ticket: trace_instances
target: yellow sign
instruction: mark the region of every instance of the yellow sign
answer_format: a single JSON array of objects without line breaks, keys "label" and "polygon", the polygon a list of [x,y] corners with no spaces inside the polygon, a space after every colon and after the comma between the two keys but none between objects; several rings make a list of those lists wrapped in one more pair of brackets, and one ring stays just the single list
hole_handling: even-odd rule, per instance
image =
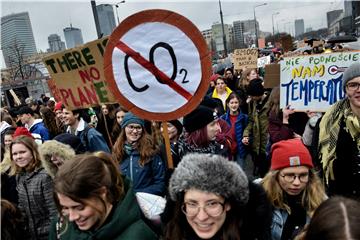
[{"label": "yellow sign", "polygon": [[86,108],[107,103],[114,103],[116,101],[112,93],[109,89],[106,81],[103,69],[103,56],[108,39],[108,37],[104,37],[104,38],[93,41],[81,46],[64,51],[44,58],[43,61],[49,72],[52,78],[51,87],[53,93],[55,93],[57,100],[60,100],[67,108],[72,109]]}]

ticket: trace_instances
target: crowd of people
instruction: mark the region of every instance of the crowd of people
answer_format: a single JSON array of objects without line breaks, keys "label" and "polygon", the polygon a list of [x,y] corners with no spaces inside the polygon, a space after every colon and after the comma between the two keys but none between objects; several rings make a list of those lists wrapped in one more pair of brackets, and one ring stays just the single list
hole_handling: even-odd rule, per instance
[{"label": "crowd of people", "polygon": [[[229,240],[234,239],[267,240],[360,239],[360,206],[360,63],[354,63],[343,73],[343,87],[346,97],[335,103],[326,113],[296,112],[289,106],[280,110],[280,87],[269,89],[264,88],[264,77],[260,76],[257,69],[245,69],[239,72],[229,68],[212,75],[207,93],[197,108],[180,119],[175,119],[164,124],[143,119],[117,104],[108,104],[88,109],[69,109],[62,103],[46,97],[40,100],[28,98],[24,105],[14,108],[2,107],[1,112],[1,198],[2,226],[1,235],[3,239],[197,239]],[[139,194],[166,199],[166,206],[160,206],[156,201],[152,204],[162,209],[157,218],[149,218],[140,202]],[[167,127],[171,156],[174,168],[170,169],[167,151],[162,131]]]}]

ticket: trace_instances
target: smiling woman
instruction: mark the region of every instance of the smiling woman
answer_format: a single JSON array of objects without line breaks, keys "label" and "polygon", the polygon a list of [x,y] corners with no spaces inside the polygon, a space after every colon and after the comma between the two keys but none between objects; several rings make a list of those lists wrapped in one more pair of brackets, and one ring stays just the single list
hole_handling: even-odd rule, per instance
[{"label": "smiling woman", "polygon": [[141,211],[138,205],[130,183],[125,177],[121,175],[115,162],[111,158],[111,156],[103,152],[94,154],[80,155],[73,159],[66,161],[59,170],[56,175],[54,181],[56,200],[60,215],[57,220],[53,222],[50,233],[49,239],[119,239],[125,240],[138,239],[151,240],[157,238],[152,231],[141,219]]}]

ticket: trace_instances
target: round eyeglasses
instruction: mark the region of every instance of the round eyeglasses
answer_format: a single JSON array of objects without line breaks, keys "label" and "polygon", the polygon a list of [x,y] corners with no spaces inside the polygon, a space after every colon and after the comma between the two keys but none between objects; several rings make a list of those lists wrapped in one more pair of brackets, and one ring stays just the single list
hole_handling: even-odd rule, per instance
[{"label": "round eyeglasses", "polygon": [[304,173],[302,174],[297,175],[295,174],[282,174],[284,175],[280,174],[280,175],[286,182],[290,183],[294,182],[296,178],[299,178],[299,181],[303,183],[307,183],[309,180],[309,173]]},{"label": "round eyeglasses", "polygon": [[351,83],[347,83],[346,86],[348,89],[348,90],[352,91],[355,91],[359,89],[360,85],[360,83],[358,82],[349,82]]},{"label": "round eyeglasses", "polygon": [[199,212],[201,208],[206,212],[206,214],[212,217],[217,217],[221,215],[223,213],[224,209],[224,203],[216,202],[218,201],[212,201],[214,202],[209,202],[205,204],[205,206],[200,207],[197,203],[189,202],[185,202],[182,206],[182,211],[185,215],[189,217],[193,217],[197,215]]}]

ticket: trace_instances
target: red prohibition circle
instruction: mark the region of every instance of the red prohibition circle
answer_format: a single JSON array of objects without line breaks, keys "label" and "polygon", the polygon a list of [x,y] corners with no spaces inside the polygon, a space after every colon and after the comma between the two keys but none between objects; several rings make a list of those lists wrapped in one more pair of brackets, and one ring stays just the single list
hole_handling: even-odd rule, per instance
[{"label": "red prohibition circle", "polygon": [[[138,116],[147,120],[164,121],[173,120],[182,117],[196,108],[206,93],[209,86],[209,81],[211,74],[211,64],[210,53],[208,50],[207,45],[202,35],[195,25],[188,19],[174,12],[166,10],[155,9],[153,10],[147,10],[139,12],[125,19],[113,32],[110,36],[106,48],[104,56],[104,69],[105,77],[113,94],[120,104]],[[120,41],[119,40],[130,30],[139,25],[148,22],[160,22],[169,24],[176,27],[186,34],[188,38],[192,41],[197,49],[199,54],[202,74],[200,83],[195,93],[190,97],[186,97],[187,103],[175,110],[170,112],[151,112],[138,107],[132,103],[131,98],[126,98],[119,90],[114,76],[112,62],[113,51],[118,45]],[[164,101],[163,99],[159,99],[159,101]]]}]

